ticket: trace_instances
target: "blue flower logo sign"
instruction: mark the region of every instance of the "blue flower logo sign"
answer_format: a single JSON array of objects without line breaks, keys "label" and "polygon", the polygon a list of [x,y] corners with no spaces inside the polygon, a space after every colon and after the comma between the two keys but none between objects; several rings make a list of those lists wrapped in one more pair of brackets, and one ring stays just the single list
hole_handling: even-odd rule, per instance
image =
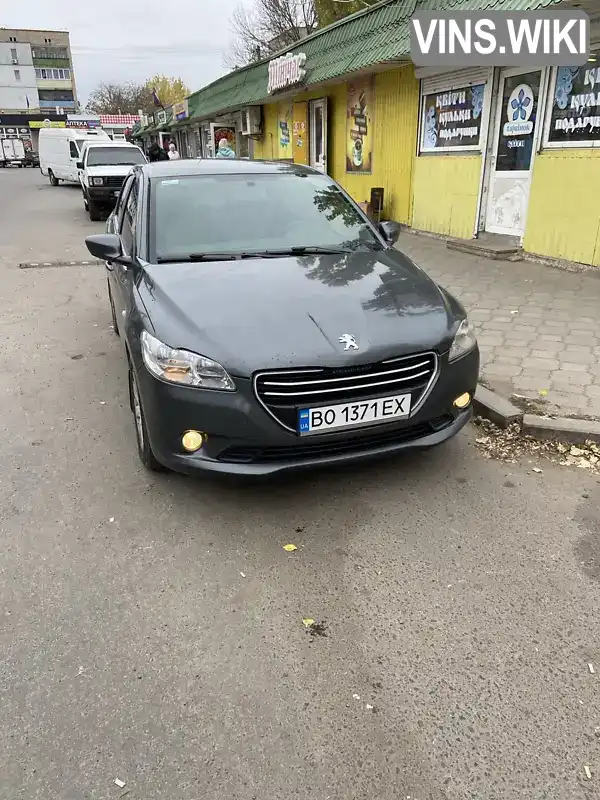
[{"label": "blue flower logo sign", "polygon": [[477,119],[481,115],[483,107],[483,103],[484,91],[485,86],[482,83],[481,85],[472,86],[471,93],[472,104],[473,112],[473,119]]},{"label": "blue flower logo sign", "polygon": [[567,108],[573,88],[573,81],[577,78],[579,71],[579,67],[560,67],[557,72],[555,92],[555,103],[559,109],[563,110]]},{"label": "blue flower logo sign", "polygon": [[528,116],[527,108],[531,103],[531,97],[525,95],[525,91],[521,88],[516,98],[513,98],[510,105],[513,110],[512,120],[516,121],[520,119],[525,121]]},{"label": "blue flower logo sign", "polygon": [[503,127],[503,132],[504,136],[521,136],[530,134],[533,129],[533,121],[530,119],[534,110],[535,101],[533,91],[529,85],[522,83],[515,87],[511,93],[506,108],[507,121]]},{"label": "blue flower logo sign", "polygon": [[427,149],[433,149],[437,146],[438,133],[436,123],[436,111],[434,106],[430,106],[427,111],[424,124],[424,137],[423,146]]}]

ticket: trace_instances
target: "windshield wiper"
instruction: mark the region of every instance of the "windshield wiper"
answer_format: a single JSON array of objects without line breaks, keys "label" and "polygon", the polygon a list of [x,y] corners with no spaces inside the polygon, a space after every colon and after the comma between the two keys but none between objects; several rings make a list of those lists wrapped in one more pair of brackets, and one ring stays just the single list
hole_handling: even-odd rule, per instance
[{"label": "windshield wiper", "polygon": [[331,254],[335,255],[346,254],[353,254],[353,250],[340,247],[334,248],[315,246],[299,246],[296,247],[258,251],[251,251],[232,253],[221,252],[223,253],[213,252],[183,254],[179,256],[171,256],[157,257],[157,263],[179,263],[188,261],[197,262],[241,260],[245,259],[308,255],[317,254]]},{"label": "windshield wiper", "polygon": [[236,260],[240,255],[229,253],[192,253],[190,254],[185,254],[169,256],[158,256],[156,260],[157,263],[180,263],[188,261],[196,262],[209,261],[215,261]]},{"label": "windshield wiper", "polygon": [[324,254],[351,254],[353,251],[347,248],[339,247],[304,246],[298,246],[289,248],[275,249],[271,249],[256,253],[257,256],[274,256],[297,255]]}]

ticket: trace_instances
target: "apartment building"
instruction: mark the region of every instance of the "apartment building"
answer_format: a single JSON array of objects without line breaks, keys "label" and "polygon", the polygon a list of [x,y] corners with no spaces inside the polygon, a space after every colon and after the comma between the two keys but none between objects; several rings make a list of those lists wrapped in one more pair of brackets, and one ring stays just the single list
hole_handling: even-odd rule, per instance
[{"label": "apartment building", "polygon": [[38,113],[56,115],[76,112],[78,108],[75,80],[68,32],[58,31],[0,28],[0,113]]}]

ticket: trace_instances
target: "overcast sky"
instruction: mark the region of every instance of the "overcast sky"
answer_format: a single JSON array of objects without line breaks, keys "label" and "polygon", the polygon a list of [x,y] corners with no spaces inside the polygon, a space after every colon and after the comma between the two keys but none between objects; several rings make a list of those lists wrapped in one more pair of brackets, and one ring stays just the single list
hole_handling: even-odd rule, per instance
[{"label": "overcast sky", "polygon": [[0,22],[1,27],[69,30],[79,99],[84,106],[90,93],[99,82],[143,81],[154,74],[159,73],[182,78],[193,92],[226,72],[221,63],[229,41],[229,17],[235,6],[215,0],[136,0],[102,0],[90,3],[85,0],[30,0],[11,3],[4,0]]}]

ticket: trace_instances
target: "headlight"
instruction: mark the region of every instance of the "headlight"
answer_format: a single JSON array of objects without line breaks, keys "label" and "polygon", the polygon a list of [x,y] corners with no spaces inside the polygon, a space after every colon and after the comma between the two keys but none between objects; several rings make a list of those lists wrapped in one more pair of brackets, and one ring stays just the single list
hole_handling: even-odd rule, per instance
[{"label": "headlight", "polygon": [[99,186],[103,185],[104,181],[104,178],[100,177],[88,177],[88,182],[90,186]]},{"label": "headlight", "polygon": [[464,319],[460,324],[449,352],[449,361],[452,361],[462,356],[476,346],[476,337],[473,329],[468,320]]},{"label": "headlight", "polygon": [[223,367],[218,363],[206,357],[184,350],[174,349],[163,343],[144,330],[141,335],[141,346],[143,359],[146,367],[154,375],[163,380],[180,384],[216,390],[235,391],[235,385],[232,379]]}]

